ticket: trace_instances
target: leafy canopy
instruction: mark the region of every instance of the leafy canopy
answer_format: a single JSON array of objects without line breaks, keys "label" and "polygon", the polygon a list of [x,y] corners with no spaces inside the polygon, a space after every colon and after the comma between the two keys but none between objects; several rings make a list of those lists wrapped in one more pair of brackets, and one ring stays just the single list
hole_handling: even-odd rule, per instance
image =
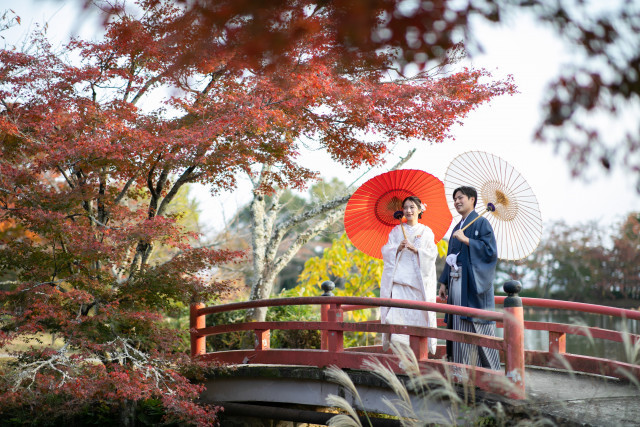
[{"label": "leafy canopy", "polygon": [[[448,130],[474,108],[493,97],[516,91],[511,81],[490,81],[487,71],[465,69],[436,77],[426,72],[407,78],[394,72],[394,52],[354,50],[348,63],[332,15],[305,7],[280,8],[279,28],[294,34],[301,22],[315,29],[297,37],[274,57],[253,57],[240,47],[255,39],[244,30],[251,21],[237,16],[223,26],[208,25],[209,33],[203,36],[203,15],[194,20],[191,8],[169,1],[140,1],[128,9],[124,3],[111,10],[103,39],[95,41],[76,39],[54,50],[43,31],[35,33],[26,51],[6,47],[0,50],[0,221],[3,225],[0,246],[0,267],[4,281],[0,309],[0,346],[44,331],[60,338],[64,347],[23,352],[16,366],[3,373],[0,408],[40,407],[40,418],[73,416],[87,403],[103,400],[122,406],[125,415],[131,402],[160,398],[169,415],[183,421],[210,423],[216,408],[200,408],[193,402],[200,389],[175,370],[186,362],[177,332],[163,322],[163,314],[194,301],[213,301],[228,285],[214,275],[221,264],[237,261],[244,253],[196,246],[198,236],[179,223],[180,213],[172,210],[182,188],[191,183],[208,184],[216,191],[235,188],[237,173],[256,174],[256,164],[264,165],[260,194],[268,194],[274,187],[303,188],[318,172],[300,166],[296,160],[305,146],[326,150],[337,162],[348,168],[378,163],[393,144],[415,138],[441,143],[448,135]],[[40,403],[50,398],[65,402],[65,412]],[[6,15],[0,29],[20,21]]]}]

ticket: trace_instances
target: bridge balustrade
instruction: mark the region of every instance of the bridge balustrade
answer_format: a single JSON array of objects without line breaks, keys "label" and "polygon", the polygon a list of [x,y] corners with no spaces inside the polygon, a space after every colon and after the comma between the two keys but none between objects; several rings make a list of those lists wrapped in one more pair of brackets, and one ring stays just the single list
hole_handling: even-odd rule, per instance
[{"label": "bridge balustrade", "polygon": [[[640,380],[640,368],[637,364],[586,355],[567,353],[566,346],[567,335],[577,335],[614,342],[623,343],[627,349],[628,356],[637,360],[640,356],[640,335],[627,332],[580,325],[575,325],[553,322],[530,321],[524,320],[524,330],[548,332],[548,350],[544,351],[525,349],[525,365],[554,368],[592,374],[603,375],[624,380],[633,379]],[[543,308],[561,311],[576,312],[615,317],[628,320],[640,321],[640,311],[577,302],[537,298],[521,297],[522,305],[528,308]],[[349,306],[344,306],[344,311],[358,310],[371,307]],[[495,302],[496,306],[504,304],[505,296],[495,296]],[[443,327],[444,323],[442,319],[438,319],[438,326]],[[503,328],[502,322],[496,322],[497,328]],[[445,302],[438,297],[437,302]],[[505,354],[501,354],[503,361]]]},{"label": "bridge balustrade", "polygon": [[[603,375],[624,380],[635,379],[640,381],[640,366],[629,361],[620,361],[586,355],[567,353],[566,346],[567,335],[576,335],[613,342],[624,343],[629,358],[640,358],[640,335],[627,332],[580,325],[575,325],[553,322],[528,321],[524,320],[524,329],[531,331],[548,331],[548,350],[544,351],[525,349],[525,365],[554,368],[563,370],[570,369],[576,372]],[[536,298],[521,297],[522,305],[528,308],[545,308],[559,311],[576,312],[615,317],[625,320],[640,321],[640,311],[577,302]],[[506,296],[495,296],[495,302],[496,306],[503,304]],[[344,306],[344,311],[350,311],[365,308],[358,306]],[[444,326],[443,319],[438,319],[438,326]],[[496,324],[497,328],[502,328],[502,324],[499,320]],[[445,302],[437,298],[437,302]]]},{"label": "bridge balustrade", "polygon": [[[566,340],[568,334],[589,337],[614,342],[624,343],[627,347],[630,358],[636,358],[636,363],[640,354],[640,335],[627,332],[600,328],[551,322],[529,321],[524,321],[525,330],[547,331],[549,334],[547,351],[525,349],[525,365],[565,369],[569,368],[574,371],[608,376],[626,380],[632,379],[640,380],[640,366],[630,360],[626,362],[566,352]],[[544,308],[563,311],[579,312],[607,316],[636,321],[640,321],[640,311],[569,301],[522,297],[521,299],[524,306],[528,307]],[[505,296],[495,296],[496,305],[501,304],[505,301]],[[497,322],[497,327],[501,327],[501,323]]]},{"label": "bridge balustrade", "polygon": [[[373,346],[344,349],[344,332],[384,333],[409,335],[411,348],[421,366],[428,366],[445,374],[452,371],[464,373],[452,379],[463,381],[471,380],[478,387],[516,399],[523,399],[525,395],[524,368],[524,333],[523,310],[518,293],[520,289],[519,282],[509,281],[504,288],[510,295],[503,300],[504,313],[443,304],[393,299],[331,296],[310,297],[280,298],[242,302],[206,307],[202,303],[191,306],[191,357],[231,364],[280,364],[325,367],[331,365],[349,369],[361,369],[365,358],[373,357],[383,360],[396,372],[403,373],[398,359],[395,355],[383,352],[380,346]],[[345,322],[343,318],[345,307],[349,310],[377,307],[394,307],[468,316],[498,322],[504,329],[504,338],[494,337],[442,328],[432,328],[364,322]],[[205,316],[210,314],[263,307],[289,306],[290,305],[321,305],[321,321],[292,321],[248,322],[206,327]],[[496,349],[504,354],[505,372],[451,363],[439,358],[429,358],[427,342],[428,338],[456,341]],[[270,331],[275,329],[282,330],[321,330],[321,349],[272,349],[270,345]],[[254,349],[221,351],[206,353],[206,336],[238,331],[252,331],[255,337]]]},{"label": "bridge balustrade", "polygon": [[[572,370],[624,379],[640,380],[640,366],[633,363],[570,353],[566,353],[566,339],[569,334],[625,343],[632,358],[640,353],[640,335],[600,328],[550,322],[524,321],[522,306],[581,312],[640,321],[640,311],[567,301],[517,297],[518,289],[512,288],[509,297],[495,296],[496,305],[507,303],[503,312],[486,311],[435,303],[373,298],[347,297],[334,297],[328,288],[321,297],[284,298],[228,304],[210,307],[198,304],[191,307],[191,324],[192,356],[227,363],[267,363],[318,366],[336,365],[342,368],[360,369],[365,357],[384,358],[395,371],[401,372],[397,358],[382,351],[381,346],[373,346],[344,348],[344,332],[352,332],[406,334],[410,336],[410,346],[420,363],[442,371],[457,366],[442,359],[444,351],[443,346],[439,346],[435,357],[428,355],[427,339],[431,337],[474,344],[499,350],[506,368],[503,374],[481,368],[473,368],[476,386],[518,399],[524,397],[524,365],[538,366]],[[437,328],[424,328],[401,325],[383,325],[378,322],[343,322],[344,312],[384,306],[423,310],[470,316],[496,321],[497,328],[504,328],[504,339],[444,329],[441,318]],[[304,304],[321,305],[321,321],[269,322],[254,322],[206,327],[205,318],[207,314],[254,308]],[[272,349],[270,345],[270,331],[275,329],[288,330],[321,330],[321,349]],[[206,336],[237,331],[252,331],[256,339],[254,349],[206,353],[205,341]],[[524,330],[548,331],[549,335],[548,351],[524,349]],[[500,375],[508,378],[515,384],[515,388],[507,388],[498,380]]]}]

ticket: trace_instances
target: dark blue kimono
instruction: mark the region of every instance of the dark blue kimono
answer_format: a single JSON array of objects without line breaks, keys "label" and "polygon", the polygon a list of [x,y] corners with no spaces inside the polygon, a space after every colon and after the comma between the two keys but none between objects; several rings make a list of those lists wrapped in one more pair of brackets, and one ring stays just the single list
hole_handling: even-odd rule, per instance
[{"label": "dark blue kimono", "polygon": [[[458,254],[457,263],[462,266],[461,286],[462,284],[461,301],[462,306],[488,310],[493,310],[495,306],[493,284],[497,261],[497,247],[494,232],[487,218],[481,217],[467,228],[463,233],[470,239],[469,246],[450,236],[448,254],[454,253]],[[449,286],[449,276],[451,268],[447,263],[438,281]],[[491,321],[463,316],[462,319],[478,323],[494,323]],[[467,225],[478,216],[478,212],[472,211],[464,221]],[[460,228],[460,223],[458,223],[451,234]],[[449,323],[451,316],[445,316],[445,322]]]}]

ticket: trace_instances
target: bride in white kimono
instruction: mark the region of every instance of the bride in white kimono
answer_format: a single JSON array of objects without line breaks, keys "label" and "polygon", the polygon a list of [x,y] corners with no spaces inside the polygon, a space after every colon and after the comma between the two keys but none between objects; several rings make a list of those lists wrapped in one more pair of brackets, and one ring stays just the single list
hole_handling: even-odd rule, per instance
[{"label": "bride in white kimono", "polygon": [[[422,217],[423,206],[419,198],[411,196],[406,198],[403,202],[403,213],[407,221],[404,225],[404,234],[400,224],[391,230],[387,244],[382,247],[382,253],[384,264],[381,280],[380,297],[407,300],[435,302],[436,298],[436,274],[435,261],[438,253],[434,238],[434,234],[428,226],[418,223],[418,219]],[[429,327],[437,327],[435,312],[397,308],[381,307],[381,323]],[[391,339],[394,343],[400,342],[409,345],[409,335],[392,334]],[[428,338],[429,353],[436,354],[436,338]],[[384,333],[383,338],[383,348],[388,350],[389,342],[388,334]]]}]

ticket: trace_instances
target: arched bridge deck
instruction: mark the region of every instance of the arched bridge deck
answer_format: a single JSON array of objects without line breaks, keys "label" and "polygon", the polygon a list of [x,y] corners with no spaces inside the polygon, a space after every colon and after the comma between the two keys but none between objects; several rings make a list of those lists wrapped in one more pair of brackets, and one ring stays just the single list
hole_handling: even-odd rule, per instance
[{"label": "arched bridge deck", "polygon": [[[496,297],[496,304],[503,305],[501,310],[489,311],[432,303],[374,298],[321,296],[317,297],[282,298],[212,306],[194,305],[191,309],[192,356],[202,360],[242,366],[245,374],[253,369],[258,375],[233,375],[225,380],[217,377],[218,385],[207,389],[225,390],[220,381],[227,382],[226,397],[207,392],[203,395],[210,401],[228,401],[231,395],[237,403],[244,389],[245,401],[256,401],[255,391],[260,390],[264,402],[266,393],[275,401],[295,402],[291,396],[305,397],[299,389],[318,391],[305,394],[321,400],[315,403],[322,406],[331,386],[322,377],[322,369],[332,365],[354,372],[362,370],[364,360],[372,358],[380,360],[398,374],[405,374],[397,356],[377,346],[344,348],[344,332],[386,333],[410,335],[410,347],[423,371],[436,370],[458,382],[470,381],[490,396],[511,401],[535,402],[566,417],[570,405],[578,416],[588,416],[587,410],[612,408],[627,401],[639,401],[640,366],[637,358],[640,351],[640,336],[619,331],[559,323],[524,321],[523,307],[542,307],[612,316],[640,321],[640,312],[596,305],[534,298],[520,298],[513,292],[507,297]],[[440,323],[437,328],[425,328],[402,325],[383,325],[378,322],[345,322],[342,317],[346,311],[383,306],[422,310],[471,316],[496,321],[497,327],[503,329],[503,338],[449,330]],[[321,321],[253,322],[219,325],[206,327],[204,317],[208,314],[261,307],[285,306],[288,305],[321,305]],[[452,363],[444,360],[444,346],[439,346],[436,356],[428,354],[427,341],[429,337],[470,343],[499,350],[504,367],[502,372]],[[567,334],[581,335],[626,344],[636,358],[632,363],[565,352]],[[322,335],[321,349],[275,349],[270,347],[270,330],[320,330]],[[252,349],[206,352],[205,340],[207,336],[237,331],[252,331],[255,337],[255,345]],[[524,329],[549,331],[548,351],[524,349]],[[264,372],[286,372],[306,372],[307,378],[285,379],[280,373],[273,378],[264,377]],[[640,405],[633,404],[611,415],[624,419],[636,419],[633,410]],[[381,409],[377,400],[384,392],[379,388],[367,386],[371,397],[371,408]],[[577,404],[581,397],[592,401],[583,405]]]}]

